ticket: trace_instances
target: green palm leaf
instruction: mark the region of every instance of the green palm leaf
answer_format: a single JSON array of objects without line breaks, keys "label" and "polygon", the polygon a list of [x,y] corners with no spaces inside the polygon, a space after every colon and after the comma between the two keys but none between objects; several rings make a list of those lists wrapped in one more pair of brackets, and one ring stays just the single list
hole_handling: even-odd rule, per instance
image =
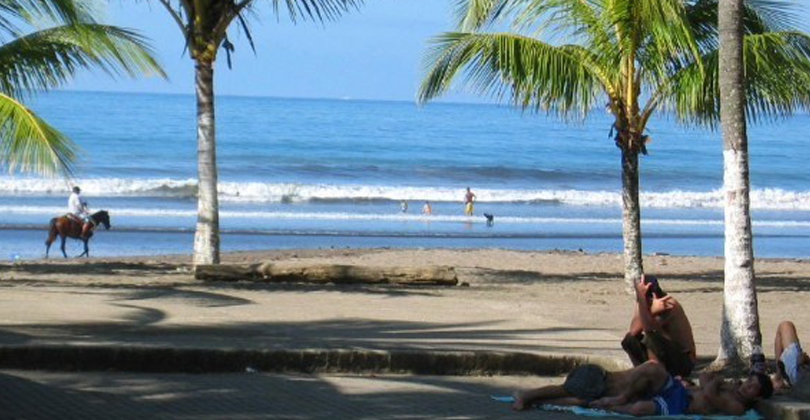
[{"label": "green palm leaf", "polygon": [[[330,21],[337,18],[350,9],[357,8],[363,4],[363,0],[273,0],[273,9],[278,13],[282,1],[292,22],[308,18],[321,21]],[[248,0],[243,3],[249,3],[256,0]]]},{"label": "green palm leaf", "polygon": [[10,171],[36,172],[47,175],[59,174],[70,176],[72,172],[72,164],[76,159],[75,145],[66,137],[35,114],[21,103],[9,96],[0,93],[0,162],[5,163]]},{"label": "green palm leaf", "polygon": [[[746,80],[747,116],[753,120],[763,119],[772,120],[793,113],[800,109],[810,109],[810,35],[792,31],[745,35],[744,41],[744,68]],[[685,68],[674,76],[670,94],[665,105],[674,109],[681,120],[690,123],[701,124],[714,127],[719,120],[719,70],[718,54],[716,50],[704,55],[703,60],[707,72],[700,71],[693,67]]]},{"label": "green palm leaf", "polygon": [[553,46],[531,38],[510,34],[445,33],[434,40],[434,47],[428,55],[427,60],[430,64],[418,95],[420,101],[424,102],[439,95],[448,89],[451,81],[460,70],[467,69],[467,77],[463,84],[473,87],[481,93],[502,97],[508,95],[514,103],[524,107],[542,108],[564,115],[574,114],[583,115],[589,111],[602,87],[597,73],[587,66],[587,59],[580,48],[573,46]]},{"label": "green palm leaf", "polygon": [[47,29],[32,33],[0,46],[0,91],[17,97],[29,91],[49,89],[61,85],[69,79],[81,68],[93,67],[114,75],[125,74],[132,77],[141,74],[154,74],[166,77],[161,67],[153,57],[153,53],[140,35],[126,29],[96,24],[74,24]]},{"label": "green palm leaf", "polygon": [[[0,32],[6,32],[11,40],[0,45],[0,163],[10,171],[31,171],[49,175],[60,174],[70,176],[77,153],[73,143],[23,105],[18,98],[62,85],[81,68],[96,68],[116,76],[124,75],[133,76],[144,74],[166,75],[142,36],[130,30],[95,23],[91,3],[80,0],[3,0],[0,4]],[[39,27],[54,22],[57,26],[26,34],[21,33],[17,25],[26,24]]]},{"label": "green palm leaf", "polygon": [[511,3],[509,0],[456,0],[454,5],[455,13],[458,23],[459,30],[464,31],[473,31],[481,28],[497,20],[506,7]]}]

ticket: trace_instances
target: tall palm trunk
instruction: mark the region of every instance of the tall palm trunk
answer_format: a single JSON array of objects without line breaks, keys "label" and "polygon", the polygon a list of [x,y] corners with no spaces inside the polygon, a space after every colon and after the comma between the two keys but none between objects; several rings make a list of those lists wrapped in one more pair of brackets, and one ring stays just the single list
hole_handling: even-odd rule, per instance
[{"label": "tall palm trunk", "polygon": [[219,215],[217,185],[218,177],[217,172],[216,157],[213,78],[213,61],[205,60],[195,60],[195,72],[197,108],[198,172],[198,216],[194,244],[194,264],[218,264],[220,259],[219,250]]},{"label": "tall palm trunk", "polygon": [[640,216],[638,151],[626,146],[621,148],[622,172],[623,234],[625,273],[625,280],[629,287],[633,288],[633,282],[638,280],[643,272]]},{"label": "tall palm trunk", "polygon": [[721,332],[721,346],[718,353],[718,363],[736,362],[751,355],[752,345],[761,345],[755,281],[749,194],[750,190],[748,148],[746,129],[745,102],[745,83],[743,67],[743,33],[742,24],[743,0],[721,0],[718,7],[720,44],[719,57],[721,108],[720,114],[723,142],[725,210],[725,254],[724,299]]}]

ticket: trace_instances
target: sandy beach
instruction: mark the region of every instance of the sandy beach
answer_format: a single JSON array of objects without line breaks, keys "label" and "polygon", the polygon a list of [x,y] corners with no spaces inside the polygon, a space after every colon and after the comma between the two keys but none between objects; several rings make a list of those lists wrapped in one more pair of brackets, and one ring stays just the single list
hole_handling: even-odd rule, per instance
[{"label": "sandy beach", "polygon": [[[223,263],[250,263],[268,261],[283,261],[296,264],[350,264],[374,266],[423,266],[440,265],[456,267],[460,282],[470,287],[430,287],[423,290],[432,304],[420,304],[426,319],[443,317],[441,311],[461,311],[481,305],[509,320],[512,325],[530,325],[533,318],[556,320],[561,325],[597,328],[619,338],[626,328],[632,309],[632,302],[622,278],[622,256],[614,253],[588,253],[563,251],[539,252],[492,249],[362,249],[342,248],[338,249],[308,249],[229,253],[223,255]],[[168,286],[180,288],[211,287],[192,278],[189,255],[164,255],[160,256],[105,259],[58,259],[27,261],[15,267],[4,265],[0,271],[3,286],[15,290],[48,287],[75,286],[103,288],[126,286]],[[723,282],[723,259],[715,257],[695,257],[663,255],[645,255],[645,270],[658,276],[665,290],[682,302],[693,325],[699,355],[709,361],[718,349]],[[783,319],[792,319],[799,327],[800,335],[804,333],[802,326],[810,324],[810,311],[803,310],[810,296],[810,261],[799,259],[758,259],[756,263],[760,319],[766,356],[772,357],[772,339],[777,323]],[[338,297],[335,293],[352,292],[347,286],[327,285],[316,287],[319,292],[308,297],[311,305],[327,304]],[[245,289],[243,293],[254,294],[285,290],[285,285],[269,285],[260,289]],[[372,286],[389,292],[394,286]]]}]

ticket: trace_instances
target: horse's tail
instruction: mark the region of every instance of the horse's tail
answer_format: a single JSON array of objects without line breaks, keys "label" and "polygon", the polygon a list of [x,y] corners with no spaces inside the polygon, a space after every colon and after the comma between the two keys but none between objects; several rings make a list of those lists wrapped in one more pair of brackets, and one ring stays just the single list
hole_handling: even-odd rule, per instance
[{"label": "horse's tail", "polygon": [[48,236],[45,242],[45,244],[49,246],[54,240],[56,236],[57,230],[56,226],[57,220],[56,216],[50,220],[49,227],[49,231]]}]

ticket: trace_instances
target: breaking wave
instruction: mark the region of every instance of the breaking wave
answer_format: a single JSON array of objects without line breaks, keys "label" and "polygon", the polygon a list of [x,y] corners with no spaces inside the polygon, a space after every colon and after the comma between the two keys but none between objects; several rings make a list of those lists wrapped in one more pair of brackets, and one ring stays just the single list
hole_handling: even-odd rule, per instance
[{"label": "breaking wave", "polygon": [[[455,187],[428,187],[406,186],[314,184],[245,182],[221,182],[219,186],[220,199],[227,202],[266,203],[285,202],[337,203],[341,202],[420,201],[447,202],[461,202],[464,189]],[[526,203],[540,205],[607,206],[612,207],[621,206],[621,195],[619,191],[503,189],[474,188],[478,201],[493,203]],[[154,197],[184,199],[193,199],[197,193],[197,182],[193,179],[143,179],[97,178],[77,181],[86,196]],[[662,192],[642,192],[641,197],[642,206],[652,208],[719,208],[723,206],[723,196],[721,190],[705,191],[693,191],[673,190]],[[810,191],[792,191],[780,189],[759,189],[751,191],[751,203],[753,209],[784,210],[810,210]],[[70,188],[64,181],[33,178],[18,178],[0,177],[0,195],[25,195],[40,196],[65,195]]]}]

